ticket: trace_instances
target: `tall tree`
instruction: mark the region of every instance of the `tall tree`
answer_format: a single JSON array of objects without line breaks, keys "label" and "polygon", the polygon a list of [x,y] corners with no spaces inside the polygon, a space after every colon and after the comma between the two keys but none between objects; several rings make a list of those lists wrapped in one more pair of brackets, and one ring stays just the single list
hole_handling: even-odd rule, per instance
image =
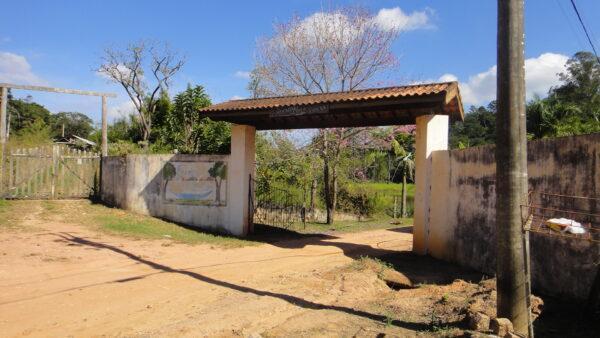
[{"label": "tall tree", "polygon": [[60,112],[51,116],[50,123],[53,137],[59,137],[63,136],[68,137],[75,135],[82,137],[87,138],[93,130],[93,120],[84,114],[76,112]]},{"label": "tall tree", "polygon": [[98,72],[106,76],[109,80],[122,86],[126,92],[136,109],[142,130],[142,140],[147,147],[152,131],[152,119],[162,92],[167,92],[172,78],[184,66],[184,59],[179,57],[165,45],[141,41],[137,43],[133,43],[123,50],[109,48],[105,49]]},{"label": "tall tree", "polygon": [[[399,34],[398,28],[383,28],[377,24],[372,15],[364,10],[348,8],[314,14],[307,18],[293,17],[290,22],[275,26],[275,33],[272,37],[262,40],[258,45],[256,65],[253,71],[249,87],[255,97],[282,95],[323,93],[358,89],[368,84],[378,74],[391,68],[397,63],[390,46]],[[349,138],[361,129],[341,128],[339,129],[320,129],[313,143],[323,161],[323,176],[327,215],[327,223],[332,223],[337,202],[338,176],[338,167],[342,151],[346,145]]]},{"label": "tall tree", "polygon": [[451,125],[450,130],[450,146],[453,148],[463,148],[487,144],[494,143],[496,134],[496,101],[492,101],[487,107],[480,106],[480,107],[471,106],[470,110],[465,116],[464,121],[458,121]]},{"label": "tall tree", "polygon": [[216,122],[202,116],[197,110],[209,106],[211,102],[210,98],[202,86],[198,85],[193,87],[188,85],[187,89],[175,96],[173,106],[166,118],[169,127],[166,138],[176,146],[180,152],[187,153],[225,153],[229,152],[230,144],[230,125],[224,122]]},{"label": "tall tree", "polygon": [[37,103],[33,102],[33,98],[29,96],[24,99],[15,99],[9,94],[7,109],[8,128],[9,134],[16,133],[25,128],[38,121],[40,121],[45,124],[49,124],[51,117],[51,112],[41,105]]}]

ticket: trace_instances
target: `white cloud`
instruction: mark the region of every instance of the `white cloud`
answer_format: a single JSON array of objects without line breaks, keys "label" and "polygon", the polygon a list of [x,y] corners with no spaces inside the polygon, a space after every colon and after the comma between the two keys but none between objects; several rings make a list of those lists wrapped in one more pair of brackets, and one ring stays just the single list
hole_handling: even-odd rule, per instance
[{"label": "white cloud", "polygon": [[381,30],[396,30],[400,32],[433,27],[431,23],[431,10],[427,9],[423,11],[416,11],[409,14],[405,13],[402,9],[398,7],[392,8],[382,8],[374,18],[375,23]]},{"label": "white cloud", "polygon": [[5,36],[0,38],[0,43],[9,43],[13,40],[8,36]]},{"label": "white cloud", "polygon": [[[525,65],[526,91],[527,99],[531,99],[536,95],[542,96],[546,95],[550,87],[560,84],[558,73],[564,72],[566,69],[567,56],[561,54],[549,53],[543,53],[538,58],[525,59]],[[496,98],[496,66],[492,66],[488,70],[469,77],[468,81],[460,83],[461,96],[465,105],[481,105],[486,104]],[[458,79],[452,74],[444,74],[438,81],[453,81]]]},{"label": "white cloud", "polygon": [[[116,66],[119,73],[128,76],[131,72],[131,70],[124,65],[120,64]],[[96,75],[111,82],[114,81],[113,78],[106,73],[98,70],[97,72],[96,70]],[[142,74],[141,76],[142,80],[144,77]]]},{"label": "white cloud", "polygon": [[245,99],[245,97],[236,95],[233,96],[229,99],[232,100],[240,100]]},{"label": "white cloud", "polygon": [[455,75],[451,74],[443,74],[438,80],[441,82],[447,82],[458,81],[458,79]]},{"label": "white cloud", "polygon": [[[347,16],[343,11],[325,12],[316,12],[309,16],[301,20],[300,24],[287,33],[290,35],[287,38],[295,40],[302,39],[308,44],[319,43],[321,35],[331,36],[335,36],[337,41],[344,43],[350,42],[355,38],[360,35],[362,30],[367,26],[371,25],[383,31],[390,31],[394,30],[401,32],[434,27],[431,23],[431,14],[434,12],[428,8],[422,11],[417,11],[407,14],[398,7],[392,8],[383,8],[374,16],[369,21],[365,21],[360,17],[356,18]],[[276,40],[271,42],[276,45],[281,44],[281,41]]]},{"label": "white cloud", "polygon": [[131,100],[126,100],[128,101],[123,101],[115,105],[109,105],[107,112],[108,117],[112,119],[116,119],[129,116],[129,115],[137,113],[136,112],[135,106]]},{"label": "white cloud", "polygon": [[47,83],[38,76],[32,72],[31,66],[25,57],[20,55],[7,52],[0,52],[0,82],[31,85],[43,85]]},{"label": "white cloud", "polygon": [[246,79],[250,79],[250,72],[246,71],[242,71],[240,70],[236,72],[235,72],[234,76],[239,78]]}]

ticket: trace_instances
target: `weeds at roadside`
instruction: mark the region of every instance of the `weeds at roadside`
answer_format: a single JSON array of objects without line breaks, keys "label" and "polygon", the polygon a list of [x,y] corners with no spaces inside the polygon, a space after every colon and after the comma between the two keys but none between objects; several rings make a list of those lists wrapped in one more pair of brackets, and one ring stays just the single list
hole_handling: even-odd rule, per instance
[{"label": "weeds at roadside", "polygon": [[222,248],[232,248],[259,244],[250,240],[205,232],[153,217],[138,214],[120,209],[111,208],[98,204],[94,204],[87,200],[79,201],[45,201],[43,205],[45,209],[44,215],[60,221],[84,226],[113,235],[118,235],[138,239],[164,240],[168,243],[174,242],[192,245],[209,244]]},{"label": "weeds at roadside", "polygon": [[353,261],[350,265],[351,269],[360,271],[361,270],[370,269],[377,273],[378,278],[383,280],[384,275],[385,271],[389,269],[393,269],[393,265],[392,265],[377,258],[372,258],[368,256],[360,256],[359,258]]}]

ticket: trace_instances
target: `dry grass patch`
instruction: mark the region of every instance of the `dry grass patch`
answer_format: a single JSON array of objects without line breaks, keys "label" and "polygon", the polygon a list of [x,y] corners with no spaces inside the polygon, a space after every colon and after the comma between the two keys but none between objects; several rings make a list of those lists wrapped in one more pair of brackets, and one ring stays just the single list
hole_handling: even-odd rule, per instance
[{"label": "dry grass patch", "polygon": [[120,209],[107,207],[100,204],[95,204],[87,200],[79,200],[75,201],[44,201],[43,205],[44,209],[43,217],[47,219],[86,226],[98,231],[104,232],[113,235],[118,235],[136,239],[165,240],[164,246],[168,246],[170,241],[192,245],[207,244],[223,248],[232,248],[258,244],[255,242],[230,236],[210,233],[153,217],[138,214]]}]

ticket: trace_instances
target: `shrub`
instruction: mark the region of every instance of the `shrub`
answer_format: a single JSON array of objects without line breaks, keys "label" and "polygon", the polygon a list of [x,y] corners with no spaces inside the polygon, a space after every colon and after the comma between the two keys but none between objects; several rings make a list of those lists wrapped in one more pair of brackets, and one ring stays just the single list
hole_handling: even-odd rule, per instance
[{"label": "shrub", "polygon": [[373,215],[375,211],[376,201],[376,196],[372,194],[369,194],[363,191],[355,191],[351,192],[345,188],[341,188],[338,192],[337,202],[339,210],[355,214],[362,218],[363,217],[369,217]]}]

